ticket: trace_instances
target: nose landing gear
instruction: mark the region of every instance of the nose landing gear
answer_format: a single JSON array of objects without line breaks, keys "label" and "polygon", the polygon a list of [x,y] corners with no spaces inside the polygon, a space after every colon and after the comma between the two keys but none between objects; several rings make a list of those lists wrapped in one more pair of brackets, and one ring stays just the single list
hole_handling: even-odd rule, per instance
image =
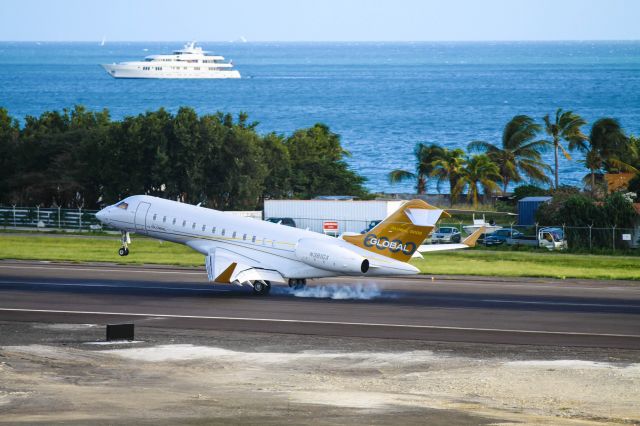
[{"label": "nose landing gear", "polygon": [[131,242],[130,237],[128,232],[122,231],[121,234],[121,240],[122,246],[118,251],[119,256],[127,256],[129,253],[128,244]]}]

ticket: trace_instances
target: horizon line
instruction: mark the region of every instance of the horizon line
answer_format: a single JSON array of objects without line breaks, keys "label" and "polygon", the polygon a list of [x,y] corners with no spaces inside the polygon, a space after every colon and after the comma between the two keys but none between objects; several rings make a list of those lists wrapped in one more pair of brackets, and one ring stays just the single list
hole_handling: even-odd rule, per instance
[{"label": "horizon line", "polygon": [[[472,40],[261,40],[243,41],[238,39],[230,40],[206,40],[196,41],[199,43],[235,43],[239,44],[260,43],[522,43],[531,42],[544,43],[567,42],[639,42],[640,39],[615,39],[610,39],[494,39]],[[31,40],[0,40],[0,43],[88,43],[101,42],[102,38],[95,39],[75,40],[39,40],[35,39]],[[178,40],[112,40],[106,39],[106,43],[184,43],[186,39]]]}]

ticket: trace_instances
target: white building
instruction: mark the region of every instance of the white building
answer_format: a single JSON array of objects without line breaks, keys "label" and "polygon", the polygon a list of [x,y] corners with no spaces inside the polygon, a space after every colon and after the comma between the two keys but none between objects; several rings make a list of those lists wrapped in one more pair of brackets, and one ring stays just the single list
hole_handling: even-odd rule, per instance
[{"label": "white building", "polygon": [[338,228],[337,233],[350,232],[360,232],[368,228],[372,221],[381,221],[399,208],[405,202],[401,200],[372,200],[366,201],[352,200],[264,200],[264,218],[290,218],[295,221],[296,227],[322,233],[324,222],[338,222]]}]

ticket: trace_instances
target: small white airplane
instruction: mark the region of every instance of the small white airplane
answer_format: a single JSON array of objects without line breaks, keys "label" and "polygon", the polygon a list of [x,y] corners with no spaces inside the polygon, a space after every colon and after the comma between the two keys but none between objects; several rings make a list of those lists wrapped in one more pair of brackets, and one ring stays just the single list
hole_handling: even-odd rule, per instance
[{"label": "small white airplane", "polygon": [[420,200],[411,200],[364,235],[346,235],[336,238],[314,232],[249,218],[240,217],[215,210],[145,195],[136,195],[127,198],[96,213],[96,217],[103,223],[120,230],[122,234],[122,246],[119,250],[119,256],[129,255],[130,231],[159,239],[184,244],[203,254],[209,281],[252,286],[255,294],[269,294],[272,282],[285,283],[294,288],[304,288],[307,279],[337,276],[374,276],[416,274],[420,271],[406,262],[419,250],[427,252],[473,247],[483,229],[476,231],[460,244],[419,246],[433,229],[440,216],[447,213]]}]

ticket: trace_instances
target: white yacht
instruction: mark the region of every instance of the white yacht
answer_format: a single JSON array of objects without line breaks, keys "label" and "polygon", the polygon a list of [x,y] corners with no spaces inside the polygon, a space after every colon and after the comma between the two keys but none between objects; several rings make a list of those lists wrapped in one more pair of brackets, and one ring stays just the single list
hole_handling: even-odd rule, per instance
[{"label": "white yacht", "polygon": [[502,229],[502,226],[496,225],[494,221],[487,222],[483,213],[482,219],[476,219],[474,213],[473,218],[473,225],[467,225],[462,228],[469,234],[474,232],[481,227],[485,227],[485,234],[489,234],[499,229]]},{"label": "white yacht", "polygon": [[110,64],[101,65],[113,78],[168,78],[181,79],[196,78],[200,79],[207,78],[240,78],[240,72],[234,69],[232,62],[225,62],[223,56],[213,55],[209,52],[203,51],[201,47],[196,47],[195,42],[185,44],[184,49],[176,50],[171,54],[147,56],[143,61],[125,62]]}]

